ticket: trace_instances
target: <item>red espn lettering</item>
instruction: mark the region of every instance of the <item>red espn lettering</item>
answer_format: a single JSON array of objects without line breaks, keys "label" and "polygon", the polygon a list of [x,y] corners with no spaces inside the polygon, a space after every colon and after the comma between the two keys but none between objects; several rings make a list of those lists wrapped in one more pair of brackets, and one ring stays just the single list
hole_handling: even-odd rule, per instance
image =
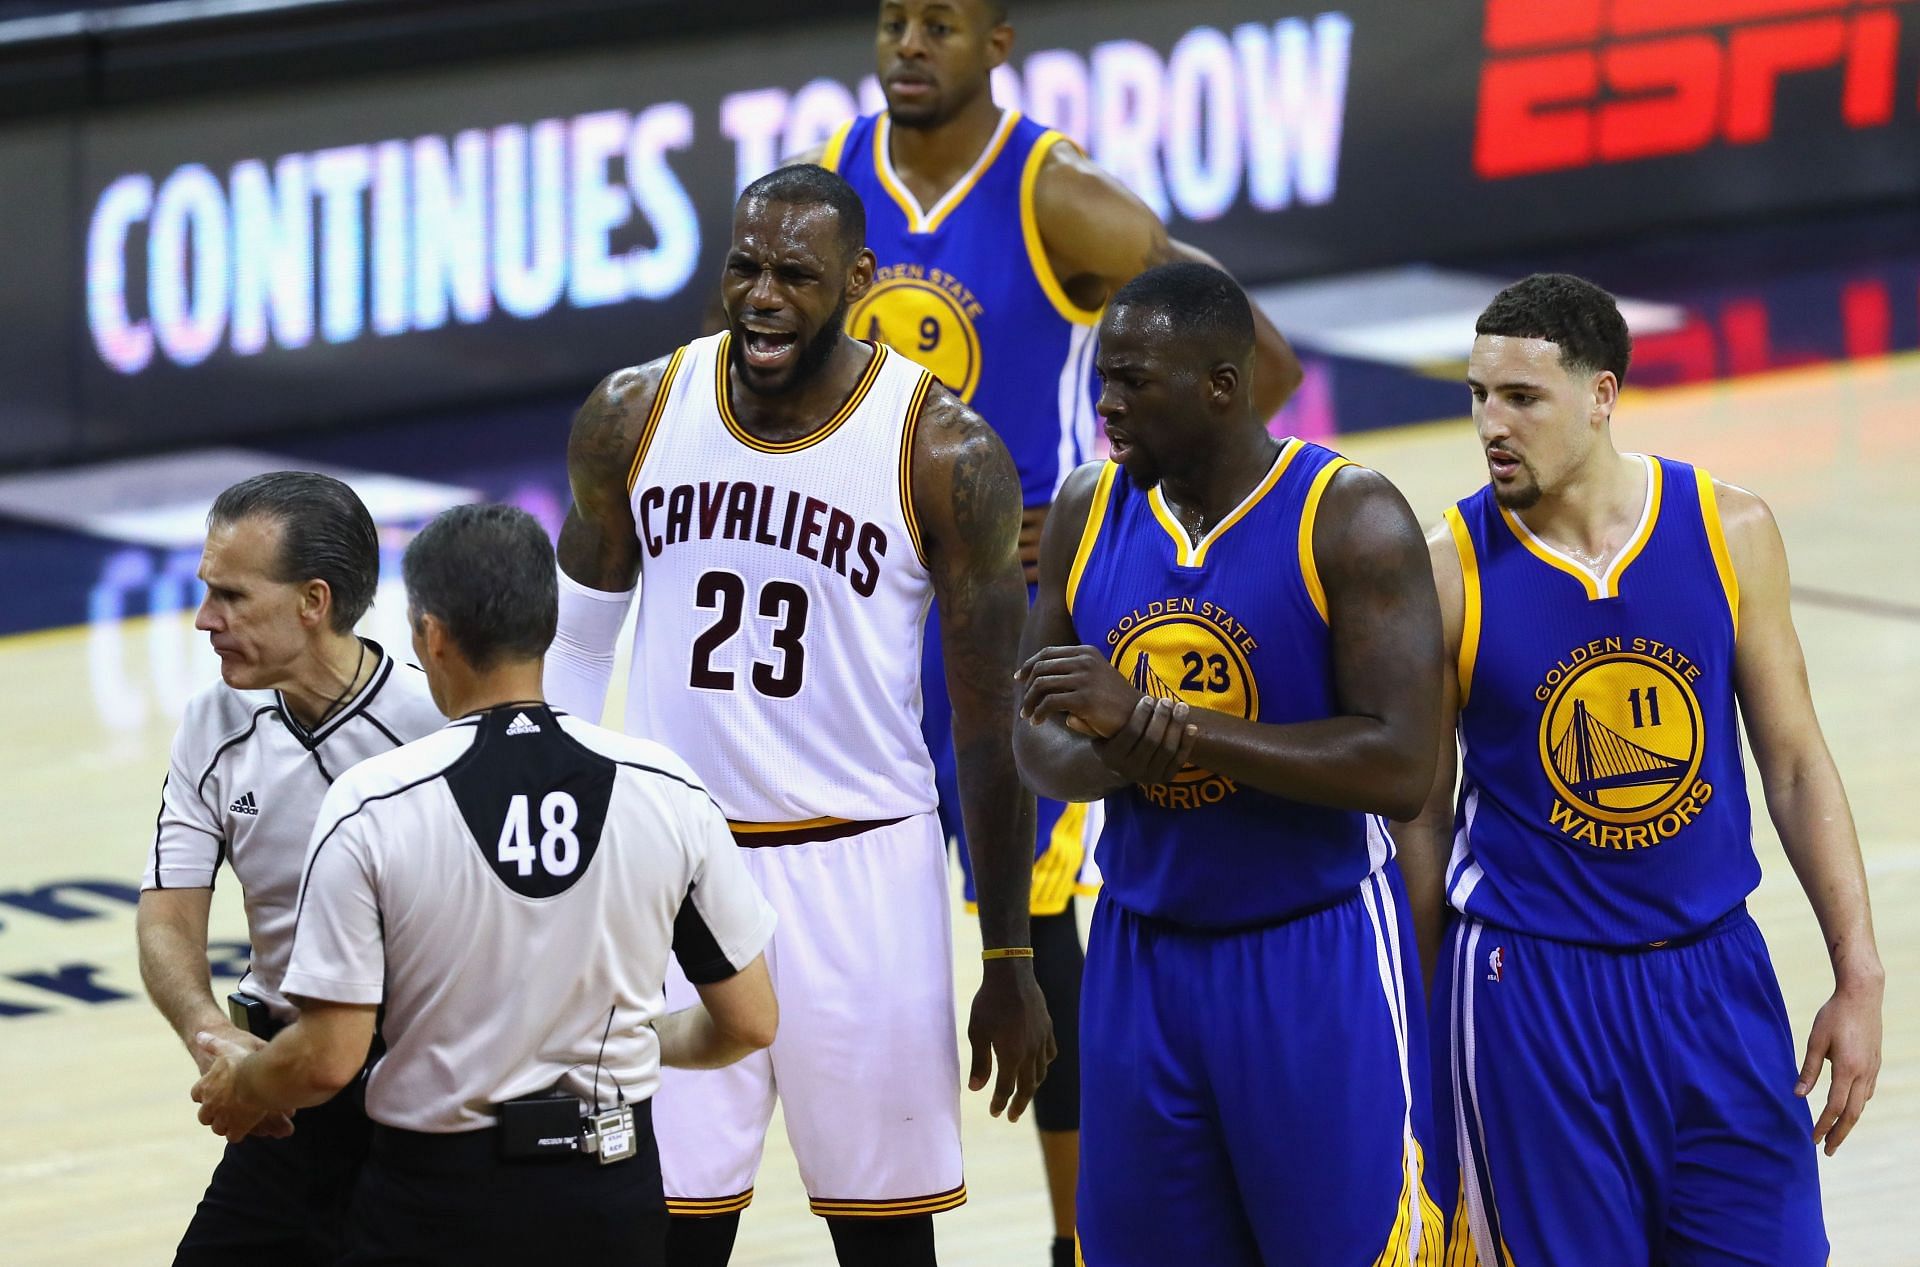
[{"label": "red espn lettering", "polygon": [[[1911,0],[1557,0],[1487,0],[1485,41],[1495,56],[1483,67],[1474,160],[1478,175],[1490,179],[1691,152],[1719,140],[1739,145],[1764,141],[1773,134],[1775,97],[1783,76],[1841,68],[1840,118],[1852,129],[1883,125],[1893,118],[1901,20],[1890,6]],[[1724,32],[1697,29],[1733,25]]]}]

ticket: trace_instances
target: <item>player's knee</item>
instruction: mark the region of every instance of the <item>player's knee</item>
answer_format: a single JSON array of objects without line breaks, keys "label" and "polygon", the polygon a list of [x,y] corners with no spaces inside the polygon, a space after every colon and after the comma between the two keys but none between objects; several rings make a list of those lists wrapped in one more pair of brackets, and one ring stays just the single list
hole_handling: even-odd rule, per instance
[{"label": "player's knee", "polygon": [[933,1216],[927,1214],[895,1218],[864,1218],[828,1217],[827,1221],[840,1267],[936,1267]]},{"label": "player's knee", "polygon": [[734,1245],[740,1221],[740,1213],[736,1211],[728,1214],[700,1217],[675,1216],[670,1219],[665,1261],[668,1267],[726,1267]]}]

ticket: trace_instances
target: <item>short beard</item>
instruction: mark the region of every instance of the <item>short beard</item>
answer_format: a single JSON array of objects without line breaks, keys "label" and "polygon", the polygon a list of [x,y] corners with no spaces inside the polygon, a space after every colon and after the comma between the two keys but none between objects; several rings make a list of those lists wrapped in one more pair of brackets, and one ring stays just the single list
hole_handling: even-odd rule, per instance
[{"label": "short beard", "polygon": [[783,381],[765,388],[754,386],[745,357],[743,337],[737,332],[729,342],[729,356],[738,381],[761,396],[784,396],[802,387],[818,374],[834,352],[843,333],[849,303],[844,296],[821,329],[802,348],[793,370]]},{"label": "short beard", "polygon": [[1510,510],[1523,511],[1532,508],[1542,500],[1543,492],[1539,479],[1530,464],[1522,460],[1520,464],[1521,468],[1530,479],[1527,484],[1504,489],[1497,483],[1491,484],[1497,505]]}]

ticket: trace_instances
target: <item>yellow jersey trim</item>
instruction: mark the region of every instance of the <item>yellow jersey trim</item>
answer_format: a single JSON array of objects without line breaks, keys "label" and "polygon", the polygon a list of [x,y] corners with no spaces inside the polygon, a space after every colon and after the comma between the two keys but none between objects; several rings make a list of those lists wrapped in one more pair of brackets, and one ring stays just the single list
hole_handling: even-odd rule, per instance
[{"label": "yellow jersey trim", "polygon": [[1318,572],[1313,543],[1314,531],[1319,504],[1330,481],[1341,469],[1356,465],[1347,459],[1336,457],[1316,474],[1305,497],[1298,532],[1297,550],[1300,570],[1309,598],[1324,622],[1329,622],[1329,613],[1323,584]]},{"label": "yellow jersey trim", "polygon": [[1069,803],[1063,807],[1049,834],[1049,848],[1034,863],[1030,902],[1030,915],[1059,915],[1078,889],[1079,875],[1086,851],[1085,836],[1088,807],[1083,803]]},{"label": "yellow jersey trim", "polygon": [[684,1198],[668,1197],[665,1202],[670,1214],[678,1216],[707,1217],[740,1212],[749,1206],[754,1196],[754,1189],[750,1188],[744,1192],[733,1196],[717,1198]]},{"label": "yellow jersey trim", "polygon": [[927,562],[913,500],[912,487],[912,458],[917,427],[925,398],[934,380],[934,375],[929,371],[923,373],[908,406],[902,433],[898,479],[900,500],[907,531],[917,557],[924,567]]},{"label": "yellow jersey trim", "polygon": [[780,832],[840,826],[852,821],[844,818],[832,817],[821,817],[813,819],[784,822],[745,822],[729,820],[728,825],[731,832],[741,834]]},{"label": "yellow jersey trim", "polygon": [[1461,639],[1457,660],[1459,707],[1464,708],[1468,702],[1480,635],[1482,616],[1482,594],[1476,551],[1469,531],[1457,507],[1447,507],[1445,515],[1461,567],[1464,605]]},{"label": "yellow jersey trim", "polygon": [[969,171],[927,211],[922,211],[917,200],[893,170],[890,155],[890,116],[883,112],[877,121],[872,140],[875,177],[907,218],[909,234],[930,234],[935,232],[966,198],[998,157],[1020,116],[1019,110],[1004,110],[998,127]]},{"label": "yellow jersey trim", "polygon": [[1071,567],[1065,591],[1066,608],[1071,616],[1079,585],[1103,524],[1110,498],[1112,486],[1120,468],[1110,460],[1103,464]]},{"label": "yellow jersey trim", "polygon": [[1266,474],[1238,505],[1195,544],[1191,541],[1166,504],[1160,484],[1150,491],[1147,500],[1155,518],[1174,543],[1177,565],[1196,568],[1204,566],[1207,554],[1213,544],[1271,491],[1302,447],[1302,442],[1296,438],[1288,437]]},{"label": "yellow jersey trim", "polygon": [[840,408],[826,423],[808,434],[789,441],[771,442],[755,437],[739,424],[731,410],[728,379],[730,332],[722,335],[716,351],[715,390],[719,413],[725,426],[737,440],[756,451],[772,454],[792,453],[808,448],[826,439],[854,414],[877,379],[889,351],[884,345],[868,342],[873,354],[868,365],[850,395]]},{"label": "yellow jersey trim", "polygon": [[828,138],[823,147],[819,165],[830,171],[838,172],[844,146],[855,120],[849,119],[839,125]]},{"label": "yellow jersey trim", "polygon": [[1695,472],[1699,500],[1708,541],[1718,574],[1728,603],[1736,642],[1739,630],[1739,583],[1732,561],[1713,485],[1713,479],[1707,471],[1696,467]]},{"label": "yellow jersey trim", "polygon": [[1056,144],[1064,143],[1079,149],[1071,139],[1056,131],[1050,129],[1036,141],[1025,162],[1020,185],[1020,213],[1022,234],[1030,267],[1040,287],[1061,317],[1076,325],[1095,325],[1102,310],[1083,308],[1070,298],[1048,259],[1040,232],[1035,204],[1035,194],[1038,178],[1046,157]]},{"label": "yellow jersey trim", "polygon": [[964,1184],[946,1192],[918,1197],[868,1201],[811,1198],[809,1204],[812,1212],[823,1217],[884,1218],[939,1213],[957,1208],[968,1200],[968,1195]]},{"label": "yellow jersey trim", "polygon": [[683,361],[687,349],[683,346],[674,352],[665,370],[649,410],[628,474],[626,486],[629,494],[635,489],[643,462],[665,408],[671,390]]}]

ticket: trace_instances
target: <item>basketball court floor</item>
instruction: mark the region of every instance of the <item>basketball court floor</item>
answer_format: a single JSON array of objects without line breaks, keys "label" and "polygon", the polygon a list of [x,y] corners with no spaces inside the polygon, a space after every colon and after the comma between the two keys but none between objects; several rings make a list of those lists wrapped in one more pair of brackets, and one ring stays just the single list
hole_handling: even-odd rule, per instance
[{"label": "basketball court floor", "polygon": [[[559,458],[568,405],[551,402],[262,444],[259,452],[216,451],[92,470],[0,477],[0,699],[0,1060],[0,1262],[51,1266],[166,1262],[221,1147],[193,1119],[191,1062],[140,994],[132,910],[172,731],[186,697],[217,670],[191,623],[198,514],[230,472],[316,463],[352,471],[389,533],[389,576],[408,530],[442,505],[479,496],[520,502],[554,526],[564,504]],[[1829,246],[1812,255],[1764,235],[1729,242],[1707,262],[1685,239],[1612,253],[1585,271],[1634,300],[1639,353],[1615,425],[1622,447],[1674,454],[1763,493],[1780,519],[1795,574],[1795,613],[1821,718],[1848,787],[1864,850],[1887,973],[1885,1064],[1869,1113],[1837,1157],[1820,1163],[1836,1265],[1908,1267],[1920,1262],[1905,1216],[1920,1170],[1920,791],[1911,721],[1920,708],[1920,242],[1878,220],[1818,237]],[[1426,522],[1485,479],[1459,378],[1472,317],[1499,279],[1542,263],[1530,259],[1459,273],[1415,269],[1262,295],[1302,347],[1309,380],[1283,422],[1391,476]],[[965,1096],[969,1205],[939,1220],[943,1261],[968,1267],[1014,1267],[1042,1262],[1050,1228],[1033,1128],[990,1120],[982,1096]],[[1765,876],[1750,904],[1771,945],[1799,1041],[1831,986],[1819,932],[1764,816],[1754,833]],[[777,1122],[734,1261],[749,1267],[831,1263],[826,1231],[809,1213]],[[244,967],[246,931],[232,884],[215,896],[216,986]],[[403,597],[388,583],[367,632],[404,648]],[[976,981],[977,939],[956,905],[956,960],[962,1008]]]}]

